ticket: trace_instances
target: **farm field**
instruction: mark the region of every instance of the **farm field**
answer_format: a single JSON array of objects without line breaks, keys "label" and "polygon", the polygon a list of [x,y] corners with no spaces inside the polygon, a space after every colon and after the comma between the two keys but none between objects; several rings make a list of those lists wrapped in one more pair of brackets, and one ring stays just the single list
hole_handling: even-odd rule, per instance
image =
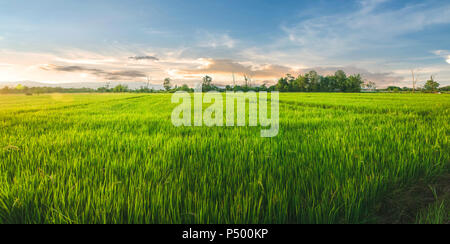
[{"label": "farm field", "polygon": [[46,94],[37,96],[11,95],[0,96],[0,223],[286,223],[373,223],[398,221],[385,219],[387,204],[403,189],[410,189],[420,183],[426,185],[425,190],[440,200],[421,207],[408,221],[448,223],[449,200],[433,187],[437,179],[447,179],[450,172],[449,124],[450,118],[450,94],[355,94],[321,93],[280,93],[280,128],[278,136],[273,138],[260,138],[261,127],[174,127],[171,122],[171,113],[176,104],[171,104],[171,94],[128,94]]}]

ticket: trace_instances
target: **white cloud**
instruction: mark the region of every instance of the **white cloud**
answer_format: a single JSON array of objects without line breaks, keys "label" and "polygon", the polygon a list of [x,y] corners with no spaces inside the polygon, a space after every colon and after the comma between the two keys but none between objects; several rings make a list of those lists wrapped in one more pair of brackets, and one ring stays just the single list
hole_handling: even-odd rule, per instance
[{"label": "white cloud", "polygon": [[386,0],[366,0],[360,2],[360,7],[358,11],[346,13],[323,16],[307,19],[294,25],[281,27],[286,33],[288,40],[300,48],[324,57],[329,57],[341,55],[351,51],[366,50],[381,47],[389,47],[405,45],[397,39],[403,35],[422,30],[430,25],[450,23],[450,4],[444,4],[440,6],[429,6],[425,4],[408,5],[399,9],[380,11],[376,11],[379,6]]},{"label": "white cloud", "polygon": [[446,50],[436,50],[431,53],[433,53],[438,56],[442,57],[446,62],[450,64],[450,51]]},{"label": "white cloud", "polygon": [[229,49],[234,48],[237,42],[236,40],[232,38],[227,34],[223,34],[211,33],[204,31],[200,31],[198,36],[200,36],[197,38],[200,38],[199,42],[199,46],[203,47],[216,48],[224,47]]},{"label": "white cloud", "polygon": [[179,72],[184,74],[191,75],[202,75],[206,74],[225,75],[231,76],[233,73],[238,76],[246,75],[254,78],[265,79],[276,79],[283,76],[288,73],[293,73],[297,72],[290,67],[280,65],[272,64],[264,64],[260,65],[250,64],[245,64],[231,60],[225,59],[205,59],[205,64],[198,67],[194,69],[188,69],[180,70]]}]

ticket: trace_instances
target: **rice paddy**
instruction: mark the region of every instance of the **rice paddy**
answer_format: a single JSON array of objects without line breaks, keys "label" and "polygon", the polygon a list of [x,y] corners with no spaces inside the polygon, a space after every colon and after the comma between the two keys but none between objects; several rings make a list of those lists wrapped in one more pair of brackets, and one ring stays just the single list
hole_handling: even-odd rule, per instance
[{"label": "rice paddy", "polygon": [[[0,96],[0,223],[225,223],[229,224],[284,223],[376,223],[378,206],[394,190],[413,185],[419,180],[431,181],[435,178],[449,173],[450,94],[376,94],[280,93],[280,127],[278,137],[262,138],[258,127],[174,127],[171,122],[171,113],[176,104],[171,104],[171,94],[52,94],[35,96],[9,95]],[[434,213],[431,219],[447,223],[448,202],[443,202],[429,207]],[[426,213],[419,212],[421,221],[427,221]]]}]

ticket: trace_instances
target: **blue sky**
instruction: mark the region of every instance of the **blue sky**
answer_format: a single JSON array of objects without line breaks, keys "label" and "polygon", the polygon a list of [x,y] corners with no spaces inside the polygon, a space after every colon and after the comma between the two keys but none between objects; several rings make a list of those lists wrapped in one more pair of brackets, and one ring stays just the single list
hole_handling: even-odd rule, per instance
[{"label": "blue sky", "polygon": [[172,77],[178,83],[192,84],[206,74],[211,75],[217,83],[230,83],[233,72],[239,81],[245,73],[260,82],[265,81],[273,82],[284,73],[296,74],[313,69],[328,75],[338,69],[343,69],[348,73],[361,73],[365,79],[375,81],[380,87],[389,85],[410,86],[410,73],[413,68],[422,83],[433,74],[442,85],[450,84],[450,2],[434,0],[426,1],[367,0],[349,1],[337,0],[333,1],[215,0],[146,0],[132,0],[50,1],[0,0],[0,81],[31,80],[45,82],[104,82],[108,80],[131,81],[145,81],[149,76],[155,84],[165,77]]}]

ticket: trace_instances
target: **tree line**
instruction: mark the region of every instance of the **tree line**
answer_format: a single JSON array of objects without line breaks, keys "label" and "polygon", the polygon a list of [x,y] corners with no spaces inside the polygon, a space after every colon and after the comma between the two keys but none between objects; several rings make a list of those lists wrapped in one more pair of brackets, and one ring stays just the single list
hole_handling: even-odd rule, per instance
[{"label": "tree line", "polygon": [[[450,92],[450,86],[439,88],[439,84],[435,81],[433,76],[428,80],[422,88],[414,88],[391,86],[384,89],[377,89],[376,84],[370,81],[364,82],[360,74],[350,75],[349,77],[343,70],[337,70],[334,75],[321,76],[315,71],[311,71],[305,74],[301,74],[296,77],[289,74],[279,79],[275,85],[269,86],[264,83],[261,85],[252,85],[247,76],[245,76],[245,81],[243,85],[228,85],[221,87],[213,84],[213,79],[209,75],[202,78],[201,86],[203,92],[214,91],[224,92],[227,91],[241,91],[245,92],[250,91],[259,91],[300,92],[361,92],[363,88],[369,91],[400,92],[412,92],[416,91],[425,92]],[[172,79],[166,78],[163,83],[164,90],[152,89],[147,86],[142,86],[137,89],[130,89],[126,84],[121,84],[114,87],[105,86],[96,89],[88,88],[72,88],[50,87],[29,87],[18,85],[14,88],[6,87],[0,89],[0,93],[5,94],[25,94],[29,95],[47,93],[92,93],[96,92],[105,93],[121,93],[125,92],[144,93],[160,93],[164,92],[171,93],[179,91],[194,92],[194,88],[190,88],[187,84],[172,86]]]},{"label": "tree line", "polygon": [[[433,76],[426,82],[423,88],[417,87],[416,88],[414,83],[414,88],[390,86],[384,89],[377,89],[376,83],[371,81],[364,82],[360,74],[356,74],[348,76],[344,71],[340,70],[336,71],[334,75],[330,75],[324,76],[320,75],[315,71],[313,70],[305,74],[300,74],[299,76],[295,77],[288,73],[285,77],[280,78],[276,84],[271,86],[266,86],[265,83],[259,86],[249,85],[247,76],[245,76],[245,81],[244,85],[227,85],[224,87],[219,87],[213,84],[211,76],[206,76],[202,78],[202,91],[217,91],[221,92],[228,91],[268,91],[291,92],[360,92],[364,89],[371,91],[399,92],[404,91],[412,92],[416,91],[427,92],[435,92],[442,91],[447,92],[450,90],[450,86],[439,88],[439,84],[435,81]],[[165,78],[163,85],[166,92],[187,91],[193,92],[195,90],[185,85],[172,87],[171,84],[172,80],[169,78]]]},{"label": "tree line", "polygon": [[[253,85],[249,85],[249,79],[246,75],[244,85],[239,85],[220,87],[213,85],[211,76],[205,76],[202,80],[202,91],[209,91],[213,90],[218,91],[268,91],[291,92],[361,92],[364,82],[360,74],[348,76],[343,70],[338,70],[334,75],[328,76],[321,76],[315,71],[311,71],[305,74],[300,74],[299,76],[295,77],[288,73],[285,77],[280,78],[276,84],[271,86],[267,86],[264,84],[257,86]],[[179,87],[171,88],[171,78],[166,78],[164,82],[164,87],[167,92],[180,90]],[[371,82],[367,82],[367,87],[375,89],[375,83]]]},{"label": "tree line", "polygon": [[360,74],[353,75],[349,76],[342,70],[337,70],[334,75],[323,76],[319,75],[316,71],[311,71],[305,74],[300,74],[297,78],[289,74],[282,78],[280,78],[276,86],[276,90],[283,92],[360,92],[364,83],[364,82]]}]

